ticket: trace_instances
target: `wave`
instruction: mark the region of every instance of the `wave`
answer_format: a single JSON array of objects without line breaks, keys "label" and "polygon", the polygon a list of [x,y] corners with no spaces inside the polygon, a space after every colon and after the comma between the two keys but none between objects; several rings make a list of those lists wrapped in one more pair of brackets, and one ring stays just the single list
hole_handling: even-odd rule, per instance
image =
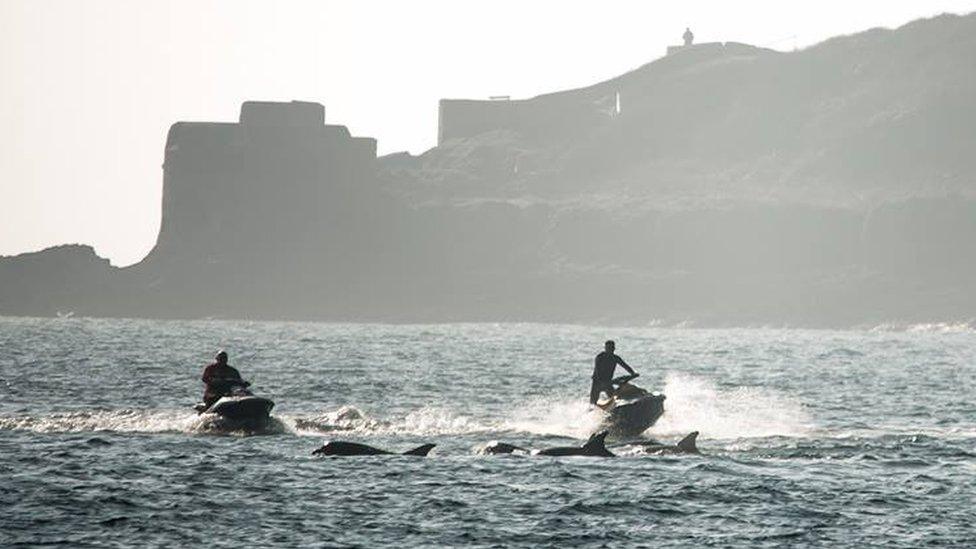
[{"label": "wave", "polygon": [[945,437],[923,432],[871,432],[863,431],[858,433],[848,432],[819,434],[811,438],[794,439],[779,438],[742,444],[738,442],[721,448],[726,451],[738,452],[745,451],[764,458],[783,459],[846,459],[873,460],[885,465],[902,465],[923,458],[927,464],[934,465],[946,459],[970,459],[976,456],[967,438]]},{"label": "wave", "polygon": [[811,438],[827,440],[868,439],[883,437],[911,437],[916,436],[929,437],[952,441],[968,441],[976,438],[976,428],[970,425],[960,426],[948,426],[944,427],[925,425],[918,426],[914,425],[889,425],[878,428],[857,427],[828,429],[817,430],[811,433]]},{"label": "wave", "polygon": [[967,320],[969,321],[951,322],[911,323],[883,323],[871,328],[867,331],[874,332],[935,333],[976,333],[976,320]]}]

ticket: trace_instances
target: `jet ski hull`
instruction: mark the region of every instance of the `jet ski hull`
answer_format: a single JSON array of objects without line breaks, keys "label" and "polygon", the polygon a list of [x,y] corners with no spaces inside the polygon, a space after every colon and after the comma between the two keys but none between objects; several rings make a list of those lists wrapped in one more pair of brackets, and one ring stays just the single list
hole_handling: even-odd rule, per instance
[{"label": "jet ski hull", "polygon": [[640,434],[653,425],[664,413],[663,403],[666,396],[659,394],[649,394],[635,399],[620,401],[607,411],[607,416],[602,427],[609,430],[611,435],[617,437],[634,437]]},{"label": "jet ski hull", "polygon": [[236,425],[252,428],[259,428],[267,425],[270,417],[270,412],[275,404],[269,399],[251,395],[245,396],[226,396],[221,398],[207,409],[204,413],[214,414]]}]

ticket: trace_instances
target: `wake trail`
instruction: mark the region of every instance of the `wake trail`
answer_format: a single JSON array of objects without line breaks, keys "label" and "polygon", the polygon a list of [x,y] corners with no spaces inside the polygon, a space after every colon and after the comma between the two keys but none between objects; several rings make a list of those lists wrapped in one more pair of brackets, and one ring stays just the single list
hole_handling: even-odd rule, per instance
[{"label": "wake trail", "polygon": [[[516,433],[584,439],[601,428],[605,416],[602,411],[590,407],[585,399],[559,396],[528,400],[499,416],[477,417],[459,410],[435,406],[426,406],[395,416],[383,418],[372,417],[354,406],[344,406],[319,413],[303,414],[272,414],[272,424],[262,432],[291,434],[296,436],[351,435],[437,436]],[[734,439],[779,436],[805,436],[812,432],[812,423],[804,407],[799,403],[770,389],[753,387],[719,388],[712,380],[681,374],[669,374],[664,385],[665,414],[646,434],[650,436],[682,436],[697,429],[704,439]],[[205,434],[219,430],[210,417],[175,409],[149,410],[122,409],[118,410],[76,411],[35,416],[0,417],[0,430],[27,430],[37,432],[82,432],[95,431]]]},{"label": "wake trail", "polygon": [[341,433],[364,436],[381,435],[436,436],[475,434],[492,430],[492,424],[478,421],[464,414],[436,406],[427,406],[411,411],[400,417],[381,419],[371,417],[354,406],[343,406],[335,410],[311,416],[281,416],[282,421],[286,423],[293,434],[301,436],[317,436]]},{"label": "wake trail", "polygon": [[128,433],[189,433],[198,431],[204,428],[205,422],[201,417],[194,413],[181,410],[151,410],[122,409],[112,410],[75,411],[34,416],[16,416],[0,417],[0,430],[22,430],[42,433],[106,431]]}]

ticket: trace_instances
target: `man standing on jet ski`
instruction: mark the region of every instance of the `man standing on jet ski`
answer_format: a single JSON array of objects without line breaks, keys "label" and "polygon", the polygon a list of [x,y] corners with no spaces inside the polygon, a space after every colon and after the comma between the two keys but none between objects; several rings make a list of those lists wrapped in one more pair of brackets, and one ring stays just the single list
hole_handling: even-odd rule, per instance
[{"label": "man standing on jet ski", "polygon": [[615,343],[612,339],[605,342],[605,350],[595,357],[595,365],[592,377],[592,382],[590,396],[590,401],[591,405],[596,405],[599,399],[601,392],[605,392],[611,400],[614,396],[614,391],[612,383],[613,376],[616,366],[620,365],[632,375],[637,376],[636,372],[620,357],[614,353],[615,349]]},{"label": "man standing on jet ski", "polygon": [[206,385],[204,396],[204,402],[205,408],[208,408],[223,396],[230,394],[231,389],[236,385],[242,385],[246,387],[249,383],[243,381],[239,372],[228,364],[228,354],[224,351],[219,351],[215,358],[215,362],[207,366],[203,371],[202,380]]}]

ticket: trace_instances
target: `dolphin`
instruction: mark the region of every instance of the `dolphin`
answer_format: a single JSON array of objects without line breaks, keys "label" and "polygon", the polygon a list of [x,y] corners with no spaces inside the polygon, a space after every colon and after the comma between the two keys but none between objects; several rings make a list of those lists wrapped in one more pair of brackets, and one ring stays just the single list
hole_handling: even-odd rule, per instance
[{"label": "dolphin", "polygon": [[643,446],[643,452],[646,454],[663,455],[674,454],[701,454],[696,444],[696,440],[699,435],[699,431],[693,431],[674,445],[668,445],[659,443],[655,441],[648,443]]},{"label": "dolphin", "polygon": [[[338,456],[386,455],[394,455],[397,453],[387,451],[363,444],[353,442],[341,441],[329,441],[311,453],[315,455]],[[421,456],[426,456],[436,444],[425,444],[418,447],[398,455]]]},{"label": "dolphin", "polygon": [[479,450],[478,454],[487,455],[510,454],[518,452],[528,454],[530,450],[517,446],[503,442],[493,441],[487,444],[486,446]]},{"label": "dolphin", "polygon": [[532,455],[561,457],[562,456],[579,456],[602,457],[616,457],[605,447],[605,440],[610,431],[605,430],[591,436],[586,443],[578,447],[557,447],[540,450]]}]

